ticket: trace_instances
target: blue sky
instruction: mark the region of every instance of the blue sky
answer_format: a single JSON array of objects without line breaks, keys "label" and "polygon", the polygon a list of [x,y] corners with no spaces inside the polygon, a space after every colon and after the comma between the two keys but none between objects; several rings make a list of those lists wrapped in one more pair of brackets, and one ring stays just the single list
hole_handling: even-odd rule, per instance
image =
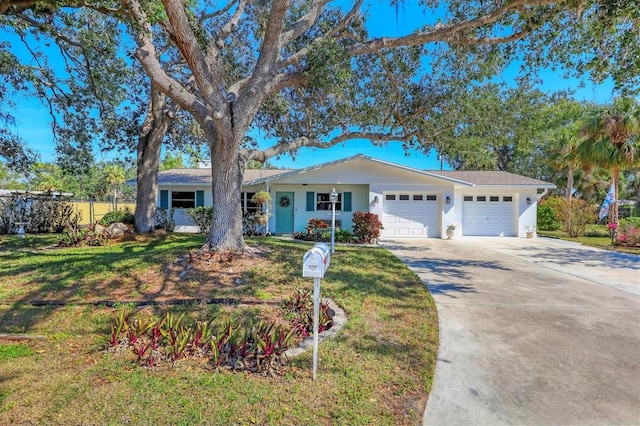
[{"label": "blue sky", "polygon": [[[280,158],[268,160],[275,166],[286,168],[299,168],[361,154],[420,169],[440,169],[440,163],[434,151],[429,155],[413,150],[406,153],[400,143],[390,143],[385,146],[376,147],[367,141],[357,140],[326,149],[301,148],[293,160],[290,155],[284,155]],[[17,132],[28,144],[31,148],[40,154],[42,161],[51,162],[55,160],[55,148],[52,138],[48,109],[36,99],[18,98],[13,99],[17,107],[12,113],[16,119]],[[413,4],[407,4],[400,10],[396,20],[395,9],[384,2],[370,2],[370,15],[368,26],[374,36],[394,36],[406,34],[421,26],[427,21],[427,17]],[[612,84],[608,83],[601,86],[595,86],[587,82],[586,87],[580,88],[580,81],[576,79],[567,80],[550,71],[540,73],[543,80],[542,89],[549,92],[566,89],[575,90],[575,99],[603,103],[612,101]],[[95,161],[108,160],[118,154],[103,154],[95,150]],[[502,76],[508,82],[514,73],[508,72]]]}]

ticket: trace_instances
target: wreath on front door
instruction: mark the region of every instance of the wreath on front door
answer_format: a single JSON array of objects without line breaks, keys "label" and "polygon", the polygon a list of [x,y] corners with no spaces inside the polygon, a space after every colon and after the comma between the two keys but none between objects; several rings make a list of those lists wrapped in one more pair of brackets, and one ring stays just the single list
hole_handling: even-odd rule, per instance
[{"label": "wreath on front door", "polygon": [[280,198],[279,203],[281,207],[287,207],[290,205],[290,201],[289,197],[285,195]]}]

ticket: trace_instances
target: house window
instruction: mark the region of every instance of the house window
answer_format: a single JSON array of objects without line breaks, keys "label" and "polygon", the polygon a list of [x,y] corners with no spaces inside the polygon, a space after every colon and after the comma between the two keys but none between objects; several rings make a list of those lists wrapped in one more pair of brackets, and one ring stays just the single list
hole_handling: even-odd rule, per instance
[{"label": "house window", "polygon": [[423,195],[413,195],[413,200],[416,201],[422,201],[423,199]]},{"label": "house window", "polygon": [[476,201],[480,202],[484,202],[488,201],[485,199],[488,197],[484,196],[478,196],[476,199]]},{"label": "house window", "polygon": [[401,201],[406,201],[410,199],[409,196],[410,195],[402,194],[398,196]]},{"label": "house window", "polygon": [[194,191],[189,192],[185,191],[172,191],[171,198],[171,204],[172,208],[195,208],[195,203],[196,195]]},{"label": "house window", "polygon": [[396,198],[395,194],[389,194],[385,195],[385,200],[388,201],[392,201],[396,200]]},{"label": "house window", "polygon": [[[316,210],[332,210],[332,205],[330,199],[330,193],[317,193],[316,199],[317,203]],[[340,192],[338,195],[338,199],[335,205],[336,210],[342,210],[342,195]]]},{"label": "house window", "polygon": [[427,195],[426,197],[427,201],[435,201],[437,200],[437,196],[435,195]]},{"label": "house window", "polygon": [[260,205],[257,203],[251,201],[251,198],[256,194],[253,192],[243,192],[241,195],[241,203],[243,212],[248,213],[252,212],[256,212],[260,210]]},{"label": "house window", "polygon": [[501,197],[495,196],[490,196],[490,202],[498,202],[500,198]]},{"label": "house window", "polygon": [[513,197],[511,196],[504,196],[503,199],[504,202],[511,202],[513,201]]},{"label": "house window", "polygon": [[464,196],[464,201],[467,202],[471,201],[472,203],[473,199],[473,196]]}]

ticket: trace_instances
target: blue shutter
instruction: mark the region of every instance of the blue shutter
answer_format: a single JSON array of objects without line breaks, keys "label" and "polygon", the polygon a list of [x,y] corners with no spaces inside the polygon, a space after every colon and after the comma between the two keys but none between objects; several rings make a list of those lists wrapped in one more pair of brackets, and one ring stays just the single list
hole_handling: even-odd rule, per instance
[{"label": "blue shutter", "polygon": [[202,190],[198,190],[197,189],[196,194],[195,206],[198,207],[204,206],[204,191]]},{"label": "blue shutter", "polygon": [[343,192],[342,197],[342,201],[343,211],[348,212],[352,211],[352,193],[350,192]]},{"label": "blue shutter", "polygon": [[167,209],[169,208],[169,197],[168,190],[160,190],[160,208]]},{"label": "blue shutter", "polygon": [[306,195],[306,211],[315,211],[315,193],[313,192],[307,192]]}]

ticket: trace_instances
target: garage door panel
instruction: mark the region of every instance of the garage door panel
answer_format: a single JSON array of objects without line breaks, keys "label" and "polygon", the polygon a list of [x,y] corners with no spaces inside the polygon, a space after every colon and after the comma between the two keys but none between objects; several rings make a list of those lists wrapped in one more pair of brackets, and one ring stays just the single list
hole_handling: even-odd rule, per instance
[{"label": "garage door panel", "polygon": [[382,236],[391,237],[420,237],[435,236],[438,231],[439,211],[439,204],[436,196],[429,194],[429,200],[427,194],[393,193],[389,193],[384,196],[385,202],[383,206],[382,224],[383,222]]},{"label": "garage door panel", "polygon": [[514,209],[513,196],[498,196],[483,195],[479,196],[464,196],[462,215],[462,223],[464,235],[491,236],[514,236]]}]

